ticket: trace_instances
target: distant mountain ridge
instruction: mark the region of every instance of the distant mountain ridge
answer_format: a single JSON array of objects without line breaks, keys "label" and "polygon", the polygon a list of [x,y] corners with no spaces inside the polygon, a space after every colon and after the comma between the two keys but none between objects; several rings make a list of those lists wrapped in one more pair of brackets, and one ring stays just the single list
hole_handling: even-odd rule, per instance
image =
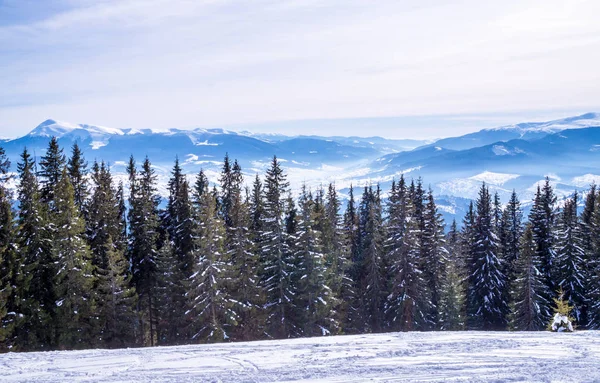
[{"label": "distant mountain ridge", "polygon": [[380,183],[384,191],[388,189],[392,180],[399,178],[401,174],[414,179],[421,177],[439,199],[439,206],[447,220],[456,217],[461,218],[470,198],[474,198],[481,182],[485,182],[505,200],[514,188],[525,202],[530,199],[538,183],[549,175],[559,194],[567,195],[577,189],[586,189],[592,181],[600,184],[600,113],[587,113],[582,115],[545,122],[522,123],[483,130],[461,136],[444,138],[434,142],[419,140],[391,140],[380,137],[306,136],[292,136],[200,128],[191,130],[175,129],[160,130],[142,129],[118,129],[86,124],[75,124],[47,119],[25,136],[0,142],[15,167],[24,146],[39,157],[45,152],[49,137],[56,136],[67,153],[74,142],[81,146],[88,161],[103,160],[110,163],[117,178],[125,175],[125,164],[130,155],[141,161],[147,155],[157,170],[160,183],[166,184],[174,158],[179,157],[185,171],[191,175],[203,168],[213,182],[217,180],[222,160],[226,153],[238,160],[247,176],[263,172],[273,155],[277,155],[286,169],[293,187],[297,190],[302,183],[315,187],[334,181],[344,197],[350,185],[359,188],[370,183]]}]

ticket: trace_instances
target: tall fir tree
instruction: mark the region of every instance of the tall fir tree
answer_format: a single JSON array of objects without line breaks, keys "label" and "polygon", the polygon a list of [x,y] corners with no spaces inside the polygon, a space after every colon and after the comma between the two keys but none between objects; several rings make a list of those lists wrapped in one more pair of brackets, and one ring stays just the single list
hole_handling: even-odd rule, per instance
[{"label": "tall fir tree", "polygon": [[18,229],[16,240],[19,251],[17,277],[19,281],[18,289],[13,294],[17,294],[18,306],[18,325],[14,335],[14,341],[17,350],[49,350],[55,346],[54,319],[55,298],[54,281],[56,270],[52,254],[47,212],[40,200],[40,192],[35,170],[35,162],[25,147],[21,155],[21,159],[17,166],[17,171],[19,176],[18,193]]},{"label": "tall fir tree", "polygon": [[556,256],[554,250],[554,232],[552,229],[555,223],[556,212],[555,207],[556,199],[552,187],[547,177],[543,187],[538,187],[529,216],[529,224],[530,222],[536,249],[537,257],[540,262],[540,271],[544,277],[543,282],[546,288],[542,295],[550,302],[558,286],[555,273],[556,273]]},{"label": "tall fir tree", "polygon": [[511,303],[510,326],[512,329],[529,331],[542,330],[549,317],[549,303],[542,293],[544,291],[543,276],[539,270],[540,264],[533,232],[531,225],[527,225],[521,240],[521,253],[515,264],[515,268],[517,273],[512,283],[511,295],[512,299]]},{"label": "tall fir tree", "polygon": [[446,259],[443,265],[443,271],[441,277],[441,282],[439,310],[439,328],[442,330],[449,330],[454,331],[464,329],[466,322],[466,310],[465,279],[464,267],[460,257],[460,234],[455,220],[454,219],[446,236],[446,248],[447,252]]},{"label": "tall fir tree", "polygon": [[583,310],[586,303],[586,296],[585,292],[586,284],[586,274],[584,270],[584,260],[585,256],[584,249],[583,237],[577,212],[578,196],[576,191],[573,196],[565,201],[562,210],[559,214],[555,227],[555,242],[554,242],[556,258],[554,275],[558,278],[557,285],[564,290],[564,298],[574,305],[572,313],[576,322],[586,324],[587,320],[583,315]]},{"label": "tall fir tree", "polygon": [[284,338],[297,335],[299,330],[289,321],[294,318],[294,293],[291,282],[294,266],[289,249],[289,244],[284,224],[285,198],[289,185],[287,178],[278,160],[274,157],[266,174],[263,192],[264,196],[264,210],[261,219],[261,232],[260,237],[261,249],[260,258],[262,266],[261,277],[261,286],[266,296],[267,334],[275,338]]},{"label": "tall fir tree", "polygon": [[59,146],[57,137],[52,137],[47,148],[45,155],[41,157],[39,175],[41,189],[40,194],[40,198],[41,202],[48,206],[49,211],[55,211],[55,190],[60,180],[63,169],[66,164],[66,158],[62,148]]},{"label": "tall fir tree", "polygon": [[59,348],[82,348],[89,347],[92,342],[92,338],[94,327],[92,316],[95,310],[94,302],[91,290],[94,284],[94,277],[92,273],[91,253],[85,239],[85,226],[74,200],[74,192],[65,166],[54,192],[55,204],[51,219],[56,227],[53,239],[52,255],[57,271],[54,277],[54,283],[56,295],[56,322],[57,344]]},{"label": "tall fir tree", "polygon": [[87,167],[87,162],[85,161],[83,153],[78,144],[74,143],[72,147],[72,152],[67,164],[69,178],[74,190],[74,200],[77,207],[81,212],[83,217],[87,219],[87,215],[85,211],[85,205],[90,193],[88,187],[88,183],[87,176],[88,172]]},{"label": "tall fir tree", "polygon": [[264,297],[259,285],[259,269],[258,256],[252,239],[251,224],[251,213],[248,201],[244,201],[243,190],[243,178],[240,166],[236,159],[231,169],[229,193],[230,202],[227,217],[229,217],[229,226],[226,225],[226,246],[227,256],[231,263],[231,272],[229,276],[228,291],[234,302],[234,308],[238,317],[237,324],[233,330],[231,336],[233,340],[251,340],[259,338],[263,329],[262,323],[264,320],[262,308]]},{"label": "tall fir tree", "polygon": [[197,342],[221,342],[229,339],[230,328],[237,323],[237,316],[233,308],[233,303],[226,293],[226,277],[230,275],[229,270],[231,266],[226,254],[224,242],[225,238],[225,230],[223,222],[218,216],[215,196],[206,189],[200,199],[199,223],[201,235],[198,239],[197,250],[194,255],[194,264],[193,273],[189,278],[189,288],[187,295],[188,309],[185,314],[188,319],[188,331],[191,340]]},{"label": "tall fir tree", "polygon": [[[509,200],[502,214],[499,231],[499,235],[500,257],[503,263],[503,271],[507,281],[513,281],[516,277],[516,263],[519,257],[521,250],[520,245],[523,232],[523,222],[522,224],[523,215],[519,199],[514,189]],[[506,301],[512,301],[510,294],[511,285],[508,282],[505,287],[504,296]]]},{"label": "tall fir tree", "polygon": [[488,187],[483,183],[478,195],[474,229],[474,235],[470,244],[471,252],[470,268],[468,278],[468,300],[467,304],[468,324],[470,328],[486,330],[500,330],[505,328],[508,311],[508,303],[502,293],[506,284],[506,280],[502,270],[502,264],[498,254],[498,244],[493,225],[493,214],[492,203]]},{"label": "tall fir tree", "polygon": [[133,276],[132,281],[139,296],[138,309],[142,322],[141,335],[143,344],[154,345],[156,340],[156,331],[157,309],[155,299],[155,291],[158,270],[156,265],[159,220],[158,215],[158,207],[160,199],[156,189],[156,174],[147,157],[144,162],[138,175],[134,161],[132,157],[128,167],[130,180],[129,241],[129,255]]},{"label": "tall fir tree", "polygon": [[10,166],[10,162],[6,156],[4,149],[0,146],[0,352],[5,351],[11,346],[12,340],[12,334],[16,324],[16,312],[17,308],[16,293],[12,293],[19,283],[18,276],[19,272],[17,258],[17,249],[14,244],[15,236],[15,228],[13,219],[12,202],[12,194],[8,186],[8,182],[13,177],[9,174]]},{"label": "tall fir tree", "polygon": [[388,236],[386,242],[386,256],[390,262],[390,293],[387,298],[386,307],[386,313],[390,329],[395,330],[406,331],[424,329],[427,311],[423,304],[427,289],[423,275],[422,264],[420,257],[420,223],[415,216],[415,209],[413,201],[405,185],[403,177],[398,185],[393,183],[388,204]]}]

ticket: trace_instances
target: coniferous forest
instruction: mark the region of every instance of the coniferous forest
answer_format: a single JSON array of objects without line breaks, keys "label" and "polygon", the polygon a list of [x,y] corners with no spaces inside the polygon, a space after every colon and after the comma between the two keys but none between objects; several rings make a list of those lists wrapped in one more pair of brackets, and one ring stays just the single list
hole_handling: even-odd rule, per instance
[{"label": "coniferous forest", "polygon": [[[128,185],[116,183],[106,162],[87,163],[77,144],[66,155],[54,137],[39,162],[25,149],[16,161],[16,180],[11,180],[10,162],[0,147],[0,351],[22,351],[169,345],[395,331],[472,330],[545,330],[559,289],[574,308],[573,315],[578,328],[600,329],[600,192],[592,185],[582,202],[579,194],[558,202],[548,179],[536,192],[530,213],[525,218],[516,192],[504,206],[484,183],[460,226],[452,221],[447,231],[431,192],[420,181],[398,178],[386,192],[371,184],[356,199],[350,187],[349,201],[343,207],[334,184],[311,190],[304,186],[299,195],[292,195],[285,173],[275,156],[265,174],[245,182],[238,162],[225,156],[218,185],[211,185],[202,170],[191,184],[175,159],[168,187],[169,195],[165,206],[157,192],[157,179],[148,157],[139,163],[131,157],[128,166]],[[16,193],[9,189],[8,181],[16,181]]]}]

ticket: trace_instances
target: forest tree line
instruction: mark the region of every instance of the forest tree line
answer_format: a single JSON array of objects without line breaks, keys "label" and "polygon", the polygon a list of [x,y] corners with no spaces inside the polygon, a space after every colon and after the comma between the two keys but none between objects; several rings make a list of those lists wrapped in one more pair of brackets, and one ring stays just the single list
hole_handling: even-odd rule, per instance
[{"label": "forest tree line", "polygon": [[526,220],[516,192],[504,207],[483,183],[476,201],[471,204],[459,230],[454,221],[447,232],[431,191],[424,188],[421,179],[408,181],[401,175],[384,197],[379,185],[367,186],[356,200],[350,187],[348,203],[343,208],[334,184],[312,190],[303,186],[299,196],[293,196],[280,163],[275,156],[262,179],[258,174],[247,188],[239,164],[225,156],[218,185],[211,185],[202,170],[191,184],[176,159],[170,178],[165,209],[157,192],[157,178],[148,157],[138,166],[133,157],[128,162],[128,186],[114,182],[108,163],[94,162],[89,168],[77,143],[67,158],[55,137],[38,163],[25,148],[18,160],[15,196],[9,188],[10,162],[0,147],[0,351],[18,351],[145,346],[415,330],[543,330],[552,316],[552,300],[561,288],[573,306],[576,323],[581,328],[600,328],[600,194],[592,184],[578,215],[578,194],[558,203],[548,178],[537,190],[531,210]]}]

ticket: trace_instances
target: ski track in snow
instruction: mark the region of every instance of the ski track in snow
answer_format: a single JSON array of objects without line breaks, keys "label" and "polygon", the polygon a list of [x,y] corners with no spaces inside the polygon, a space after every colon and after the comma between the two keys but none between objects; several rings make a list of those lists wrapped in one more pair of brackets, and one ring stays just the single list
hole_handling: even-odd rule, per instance
[{"label": "ski track in snow", "polygon": [[65,351],[59,352],[15,353],[0,355],[0,382],[311,382],[524,382],[600,382],[600,331],[583,331],[573,333],[527,332],[466,332],[396,333],[221,344],[110,350]]}]

